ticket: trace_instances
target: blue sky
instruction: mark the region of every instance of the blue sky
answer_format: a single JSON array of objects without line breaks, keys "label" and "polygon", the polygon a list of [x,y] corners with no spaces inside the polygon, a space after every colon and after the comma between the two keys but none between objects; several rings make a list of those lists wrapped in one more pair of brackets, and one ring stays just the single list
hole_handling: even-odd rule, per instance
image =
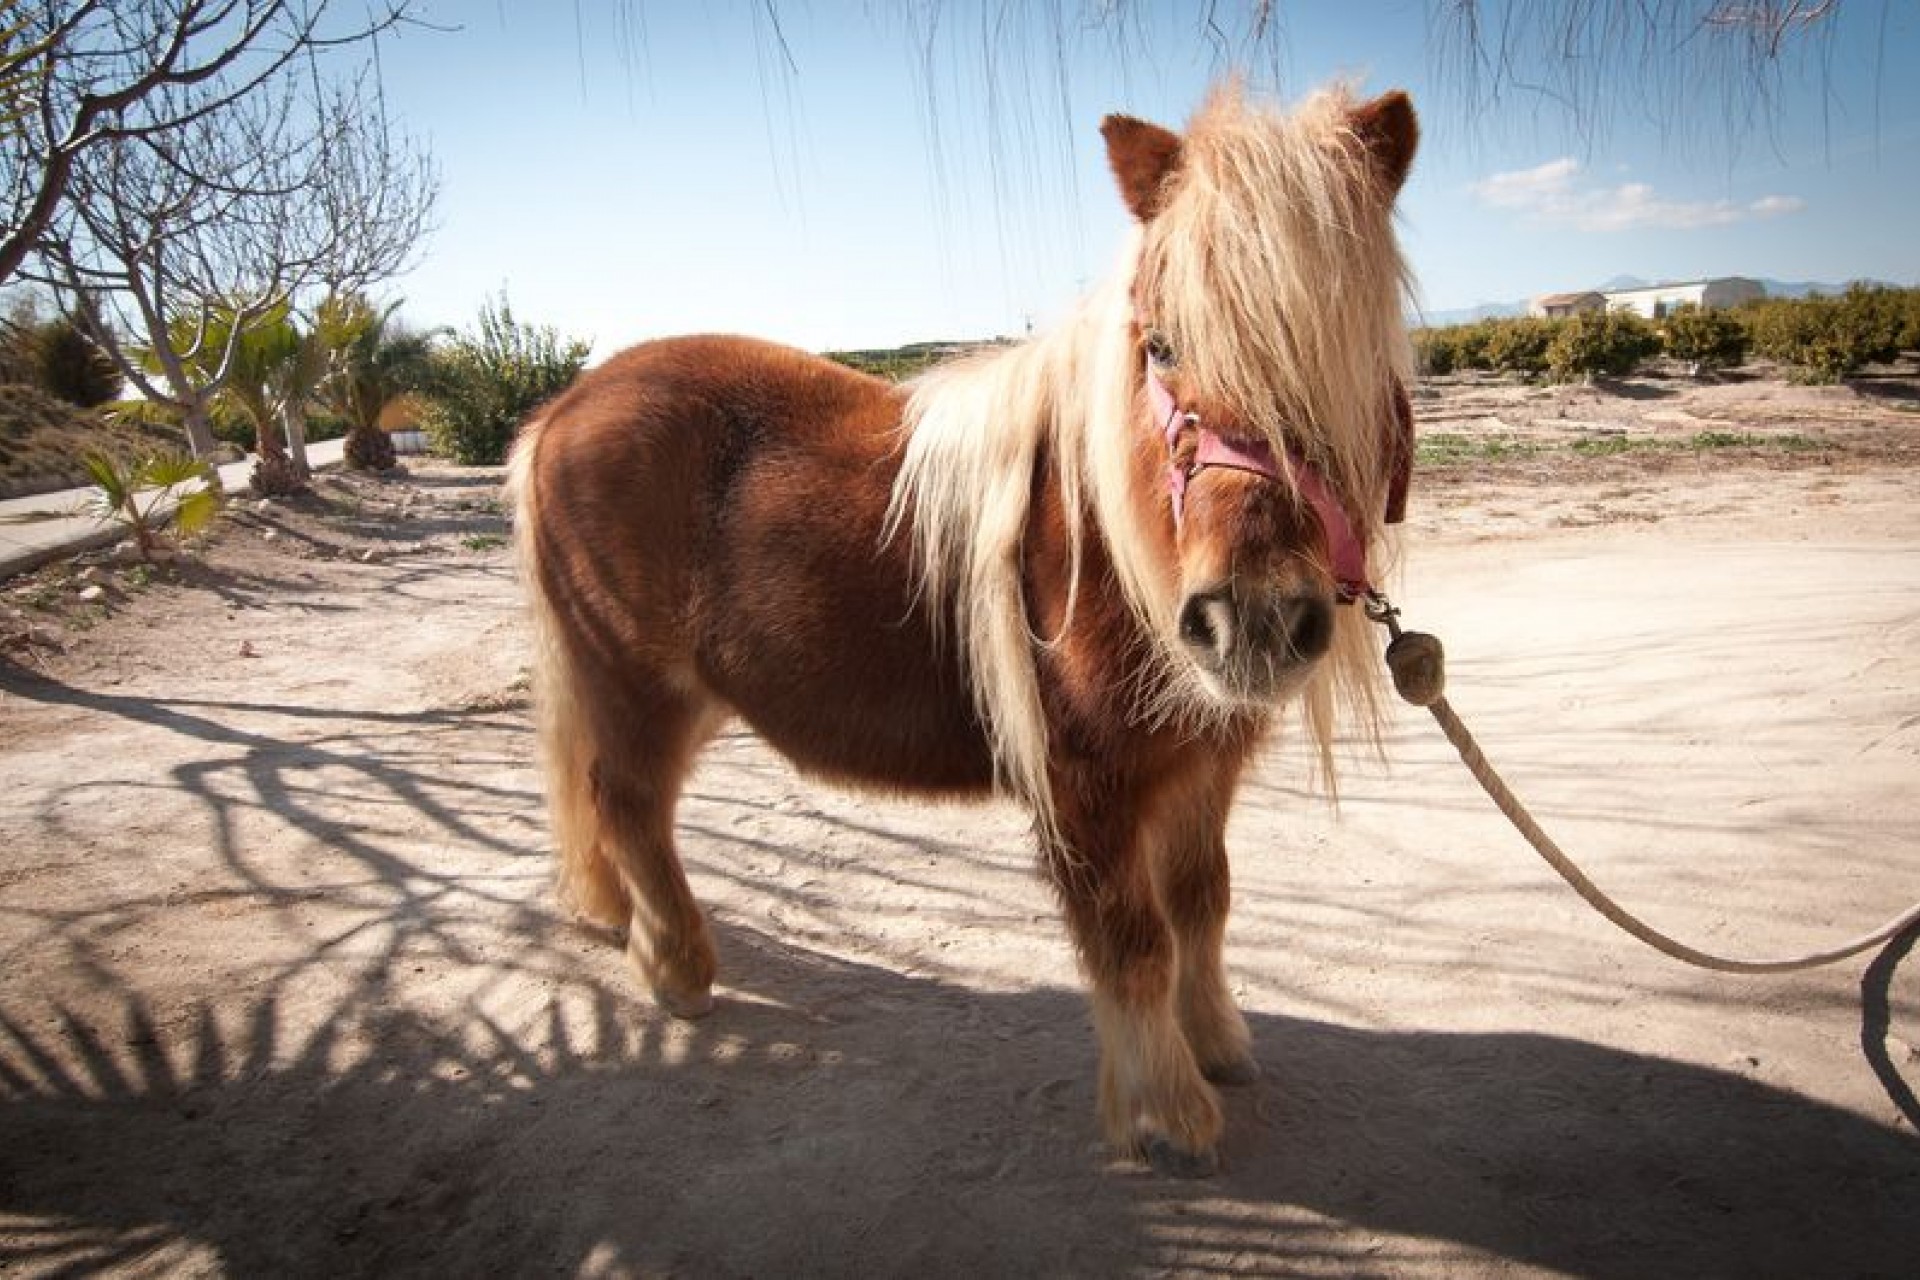
[{"label": "blue sky", "polygon": [[[691,331],[746,332],[818,350],[1017,333],[1051,323],[1113,266],[1125,228],[1096,127],[1114,109],[1178,126],[1229,64],[1193,15],[1202,5],[1128,4],[1121,28],[1083,29],[1081,0],[1004,5],[994,0],[716,0],[709,4],[638,0],[432,0],[423,12],[444,30],[413,30],[383,42],[380,55],[391,112],[434,151],[443,181],[437,228],[418,267],[392,287],[414,324],[469,326],[483,300],[504,290],[517,316],[595,341],[595,359],[642,339]],[[1401,203],[1403,240],[1429,312],[1589,286],[1623,273],[1656,280],[1742,273],[1791,280],[1920,279],[1920,7],[1902,0],[1846,0],[1828,40],[1784,62],[1770,109],[1751,119],[1707,96],[1674,119],[1658,77],[1610,81],[1608,110],[1563,107],[1550,95],[1509,88],[1496,103],[1469,104],[1448,77],[1425,0],[1280,6],[1277,36],[1252,70],[1256,86],[1287,99],[1342,76],[1370,91],[1406,87],[1423,115],[1424,145]]]}]

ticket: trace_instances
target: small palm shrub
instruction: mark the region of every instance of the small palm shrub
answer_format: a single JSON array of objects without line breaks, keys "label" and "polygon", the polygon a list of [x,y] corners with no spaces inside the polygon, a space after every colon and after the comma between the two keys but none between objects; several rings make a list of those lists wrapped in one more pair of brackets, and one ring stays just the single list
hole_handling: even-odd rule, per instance
[{"label": "small palm shrub", "polygon": [[334,351],[333,367],[321,387],[323,399],[345,425],[344,456],[349,469],[387,471],[397,465],[397,455],[390,437],[380,424],[383,414],[397,401],[422,388],[429,374],[433,334],[410,329],[394,318],[398,303],[380,307],[363,295],[350,293],[328,297],[317,310],[316,323]]},{"label": "small palm shrub", "polygon": [[103,453],[88,453],[82,463],[96,490],[92,502],[94,514],[100,519],[123,526],[134,541],[143,560],[151,561],[160,546],[162,531],[170,524],[177,536],[188,537],[206,527],[218,512],[219,500],[217,477],[209,464],[177,453],[152,455],[130,467]]}]

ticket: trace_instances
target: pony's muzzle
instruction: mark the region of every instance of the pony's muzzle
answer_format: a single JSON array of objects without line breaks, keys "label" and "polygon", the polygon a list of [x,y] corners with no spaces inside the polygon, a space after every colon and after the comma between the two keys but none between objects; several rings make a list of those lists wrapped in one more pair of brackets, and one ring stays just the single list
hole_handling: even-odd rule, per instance
[{"label": "pony's muzzle", "polygon": [[1332,645],[1335,619],[1331,600],[1320,594],[1296,591],[1264,591],[1247,598],[1236,595],[1229,585],[1189,595],[1181,607],[1178,622],[1180,640],[1195,663],[1229,692],[1244,697],[1260,697],[1276,692],[1292,677],[1324,655]]}]

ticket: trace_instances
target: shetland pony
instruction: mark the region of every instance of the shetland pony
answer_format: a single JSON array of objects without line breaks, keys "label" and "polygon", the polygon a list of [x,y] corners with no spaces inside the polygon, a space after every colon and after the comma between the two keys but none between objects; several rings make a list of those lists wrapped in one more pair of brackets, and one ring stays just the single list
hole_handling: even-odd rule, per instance
[{"label": "shetland pony", "polygon": [[1099,1104],[1109,1142],[1175,1173],[1210,1171],[1224,1122],[1212,1082],[1247,1083],[1257,1075],[1246,1024],[1230,999],[1221,953],[1230,892],[1224,825],[1243,767],[1284,703],[1299,703],[1325,768],[1338,709],[1371,716],[1375,662],[1362,611],[1343,603],[1366,589],[1365,554],[1403,502],[1412,428],[1403,393],[1409,358],[1401,317],[1406,275],[1392,232],[1392,207],[1416,149],[1417,121],[1404,93],[1361,102],[1337,87],[1277,115],[1230,88],[1214,92],[1183,135],[1122,115],[1101,125],[1118,191],[1137,222],[1118,270],[1056,333],[952,362],[901,388],[800,352],[738,337],[693,337],[642,344],[593,369],[524,426],[511,463],[518,549],[536,623],[536,699],[563,895],[588,918],[626,931],[628,954],[669,1013],[690,1019],[711,1010],[716,953],[674,847],[675,802],[697,752],[725,721],[738,716],[806,773],[850,785],[944,795],[1010,794],[1026,804],[1089,984],[1101,1052]]}]

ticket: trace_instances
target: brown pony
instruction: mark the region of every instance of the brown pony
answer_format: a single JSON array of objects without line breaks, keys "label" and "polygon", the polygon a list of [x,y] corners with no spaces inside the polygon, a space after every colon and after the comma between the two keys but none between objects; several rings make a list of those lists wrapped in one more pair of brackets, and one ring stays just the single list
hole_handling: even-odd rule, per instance
[{"label": "brown pony", "polygon": [[519,551],[537,625],[536,694],[563,893],[587,917],[626,930],[630,956],[670,1013],[696,1018],[712,1008],[715,950],[673,845],[675,801],[698,750],[736,715],[808,773],[847,784],[942,796],[1008,792],[1031,807],[1042,854],[1088,976],[1101,1049],[1100,1106],[1109,1141],[1178,1173],[1212,1169],[1223,1116],[1210,1081],[1244,1084],[1257,1075],[1245,1022],[1230,999],[1221,957],[1230,883],[1223,831],[1241,770],[1285,702],[1298,701],[1325,766],[1337,706],[1371,717],[1375,660],[1365,618],[1344,603],[1366,588],[1365,550],[1397,514],[1411,451],[1402,267],[1390,215],[1416,146],[1416,119],[1403,93],[1360,102],[1333,88],[1284,116],[1256,108],[1234,87],[1214,93],[1184,136],[1120,115],[1101,126],[1120,193],[1138,222],[1117,273],[1055,334],[956,361],[900,388],[800,352],[736,337],[694,337],[643,344],[587,374],[524,427],[511,465]]}]

